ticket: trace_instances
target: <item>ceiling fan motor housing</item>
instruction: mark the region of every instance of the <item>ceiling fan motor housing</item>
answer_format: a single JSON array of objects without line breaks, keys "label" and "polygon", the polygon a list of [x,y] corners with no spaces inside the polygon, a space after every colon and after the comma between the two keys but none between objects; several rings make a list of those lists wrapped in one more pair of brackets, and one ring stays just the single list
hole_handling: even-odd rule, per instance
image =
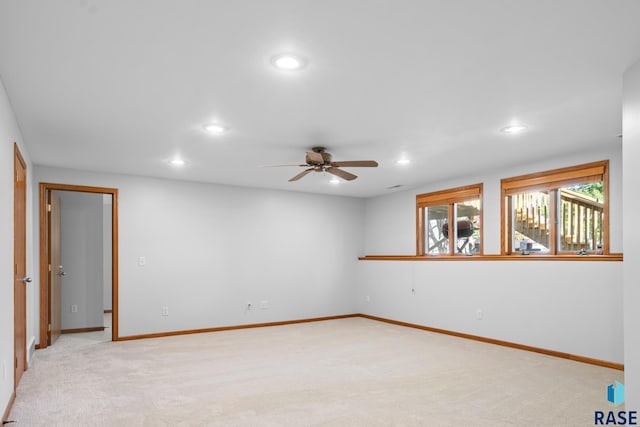
[{"label": "ceiling fan motor housing", "polygon": [[324,165],[329,166],[332,161],[332,155],[324,151],[324,147],[313,147],[311,153],[307,151],[306,158],[306,163],[311,166],[320,166]]}]

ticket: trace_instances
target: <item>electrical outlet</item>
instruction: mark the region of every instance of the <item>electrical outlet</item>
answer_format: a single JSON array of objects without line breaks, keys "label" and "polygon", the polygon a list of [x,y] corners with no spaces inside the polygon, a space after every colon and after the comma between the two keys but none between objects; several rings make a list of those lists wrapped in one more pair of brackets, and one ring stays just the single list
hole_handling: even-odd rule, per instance
[{"label": "electrical outlet", "polygon": [[71,304],[71,312],[73,313],[77,313],[78,311],[78,306],[77,304],[73,304],[72,306]]},{"label": "electrical outlet", "polygon": [[260,303],[260,308],[263,309],[268,309],[269,307],[269,301],[265,300],[262,300]]},{"label": "electrical outlet", "polygon": [[143,267],[146,265],[146,257],[144,256],[142,256],[138,258],[138,266]]},{"label": "electrical outlet", "polygon": [[365,295],[365,300],[367,303],[371,302],[371,299],[369,295],[367,295],[366,297]]},{"label": "electrical outlet", "polygon": [[476,319],[478,320],[482,320],[483,318],[483,310],[481,309],[477,309],[476,312]]},{"label": "electrical outlet", "polygon": [[246,310],[249,311],[253,309],[253,306],[251,302],[247,302],[246,305]]},{"label": "electrical outlet", "polygon": [[163,316],[167,316],[169,315],[169,311],[168,306],[163,306],[162,308],[161,315]]}]

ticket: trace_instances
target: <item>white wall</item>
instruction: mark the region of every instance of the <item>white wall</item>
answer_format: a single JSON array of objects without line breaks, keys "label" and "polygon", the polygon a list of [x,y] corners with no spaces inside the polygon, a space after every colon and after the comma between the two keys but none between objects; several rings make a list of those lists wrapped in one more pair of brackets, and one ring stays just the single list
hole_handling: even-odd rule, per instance
[{"label": "white wall", "polygon": [[[361,265],[361,284],[359,288],[359,311],[371,315],[511,342],[621,363],[623,362],[622,275],[620,263],[598,262],[577,262],[435,261],[405,261],[401,262],[363,261]],[[476,320],[477,309],[482,310],[483,320]],[[368,295],[371,302],[365,302]]]},{"label": "white wall", "polygon": [[[27,164],[27,183],[32,182],[32,166],[27,148],[24,143],[18,123],[13,111],[2,81],[0,81],[0,411],[0,417],[7,405],[13,392],[14,382],[13,362],[14,358],[14,274],[13,270],[14,252],[13,242],[14,176],[14,142],[18,143],[21,153]],[[36,308],[34,298],[36,286],[35,280],[27,288],[27,348],[33,343],[34,331],[37,326],[35,322]],[[27,187],[27,273],[35,271],[30,243],[33,237],[32,220],[32,196],[31,187]]]},{"label": "white wall", "polygon": [[638,214],[640,210],[640,199],[637,192],[640,187],[640,173],[638,166],[640,159],[640,62],[638,62],[624,74],[623,105],[623,135],[624,173],[623,177],[624,189],[624,239],[625,257],[624,266],[625,359],[626,363],[625,370],[626,404],[627,410],[640,410],[640,335],[637,330],[640,323],[640,289],[638,277],[640,277],[640,231],[638,227]]},{"label": "white wall", "polygon": [[[358,306],[360,312],[377,316],[600,359],[623,363],[622,262],[496,261],[360,261],[359,266]],[[484,254],[500,253],[500,178],[606,159],[610,159],[610,178],[611,252],[622,252],[621,147],[619,143],[606,151],[583,153],[519,167],[502,168],[498,171],[427,185],[423,187],[367,200],[365,218],[365,251],[367,255],[415,255],[415,195],[428,192],[483,182]],[[476,320],[477,309],[483,310],[483,320]]]},{"label": "white wall", "polygon": [[[121,336],[346,314],[355,312],[355,292],[357,257],[362,253],[364,201],[360,199],[154,179],[131,176],[93,173],[51,168],[36,167],[37,181],[119,188],[119,327]],[[269,309],[259,309],[260,301],[268,301]],[[139,257],[146,257],[146,266],[138,266]],[[169,316],[160,316],[164,306],[169,307]],[[249,312],[245,308],[250,300],[255,308]]]},{"label": "white wall", "polygon": [[[63,330],[96,327],[103,326],[103,297],[104,293],[103,260],[103,194],[63,191],[54,192],[60,197],[61,233],[61,261],[65,275],[61,279],[61,322]],[[71,310],[72,304],[77,307],[76,313]]]}]

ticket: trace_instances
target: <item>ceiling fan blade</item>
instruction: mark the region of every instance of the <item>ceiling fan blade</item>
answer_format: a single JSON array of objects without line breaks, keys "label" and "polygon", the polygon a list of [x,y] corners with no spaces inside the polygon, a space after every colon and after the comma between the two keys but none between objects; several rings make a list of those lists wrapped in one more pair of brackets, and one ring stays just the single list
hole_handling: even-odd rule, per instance
[{"label": "ceiling fan blade", "polygon": [[308,165],[306,164],[288,164],[284,165],[264,165],[258,166],[262,168],[281,167],[308,167]]},{"label": "ceiling fan blade", "polygon": [[350,173],[343,170],[339,169],[336,167],[328,167],[327,169],[326,167],[326,172],[333,174],[342,178],[349,181],[356,179],[358,177],[355,175]]},{"label": "ceiling fan blade", "polygon": [[320,152],[306,151],[306,156],[307,162],[321,165],[325,163],[325,162],[324,158]]},{"label": "ceiling fan blade", "polygon": [[378,165],[379,164],[375,161],[371,160],[363,160],[359,161],[344,161],[332,162],[331,165],[335,167],[377,167]]},{"label": "ceiling fan blade", "polygon": [[295,176],[288,180],[290,182],[296,181],[300,179],[315,169],[313,168],[308,168]]}]

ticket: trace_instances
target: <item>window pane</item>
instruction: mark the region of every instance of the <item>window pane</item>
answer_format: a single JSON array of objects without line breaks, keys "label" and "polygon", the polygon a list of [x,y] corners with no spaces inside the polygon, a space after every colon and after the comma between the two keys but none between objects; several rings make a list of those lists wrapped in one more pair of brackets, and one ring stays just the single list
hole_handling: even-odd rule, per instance
[{"label": "window pane", "polygon": [[455,204],[456,230],[456,253],[463,254],[475,254],[480,253],[480,200],[476,199]]},{"label": "window pane", "polygon": [[439,205],[425,208],[424,207],[425,227],[426,253],[430,255],[449,254],[448,234],[445,236],[446,229],[442,228],[448,221],[448,205]]},{"label": "window pane", "polygon": [[513,235],[512,247],[514,252],[519,252],[549,253],[549,237],[550,225],[549,194],[545,192],[533,191],[514,194],[512,198],[513,207],[512,220],[513,228],[512,237]]},{"label": "window pane", "polygon": [[560,250],[576,252],[581,250],[590,251],[601,251],[603,243],[603,228],[604,202],[603,181],[600,181],[582,185],[560,188],[560,213],[559,230]]}]

